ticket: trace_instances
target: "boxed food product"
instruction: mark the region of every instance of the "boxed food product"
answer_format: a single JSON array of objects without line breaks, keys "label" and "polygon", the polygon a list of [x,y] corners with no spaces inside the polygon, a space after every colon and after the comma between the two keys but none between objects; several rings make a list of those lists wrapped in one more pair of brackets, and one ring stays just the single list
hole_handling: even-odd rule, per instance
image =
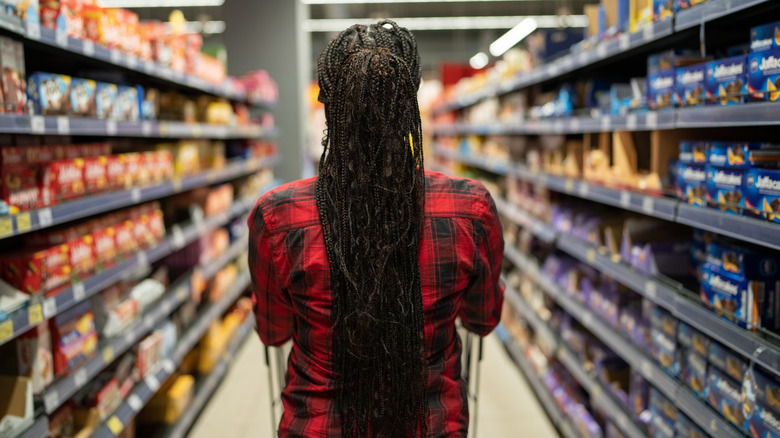
[{"label": "boxed food product", "polygon": [[706,82],[705,89],[708,104],[721,105],[729,105],[740,104],[744,102],[744,98],[748,91],[747,82],[747,58],[744,56],[736,56],[728,58],[707,62],[706,67]]},{"label": "boxed food product", "polygon": [[699,51],[678,49],[672,49],[647,56],[647,70],[648,74],[663,70],[672,69],[689,65],[701,63],[702,59]]},{"label": "boxed food product", "polygon": [[678,331],[678,342],[687,349],[691,350],[706,358],[709,352],[710,338],[706,335],[683,322],[680,321]]},{"label": "boxed food product", "polygon": [[711,242],[706,244],[707,252],[707,261],[713,266],[720,270],[738,275],[752,280],[769,279],[775,279],[780,278],[780,269],[778,266],[779,261],[773,254],[752,250],[734,243],[728,242]]},{"label": "boxed food product", "polygon": [[56,376],[62,376],[72,369],[78,366],[92,356],[97,347],[97,334],[94,327],[93,315],[86,300],[59,314],[50,321],[53,344],[54,366],[54,372]]},{"label": "boxed food product", "polygon": [[776,101],[780,98],[780,94],[777,90],[780,85],[780,50],[774,49],[748,55],[747,62],[749,67],[748,80],[748,89],[751,101],[761,100]]},{"label": "boxed food product", "polygon": [[122,399],[119,388],[119,380],[108,371],[102,373],[96,378],[89,382],[81,397],[81,402],[86,406],[96,409],[100,419],[104,420],[110,416],[122,402]]},{"label": "boxed food product", "polygon": [[53,381],[54,371],[53,355],[51,349],[51,335],[49,329],[48,324],[41,324],[31,329],[18,337],[16,343],[17,371],[19,375],[30,378],[32,382],[34,394],[39,394]]},{"label": "boxed food product", "polygon": [[674,105],[674,97],[676,89],[676,77],[674,68],[670,68],[664,70],[648,73],[647,80],[647,98],[650,108],[655,110],[659,109],[670,108]]},{"label": "boxed food product", "polygon": [[768,50],[780,48],[780,22],[775,22],[751,28],[751,41],[750,48],[751,52],[760,52]]},{"label": "boxed food product", "polygon": [[780,438],[780,417],[770,409],[763,407],[759,404],[753,409],[755,409],[748,418],[748,428],[750,435],[755,438]]},{"label": "boxed food product", "polygon": [[118,253],[123,259],[131,256],[139,250],[139,246],[135,239],[133,221],[127,220],[118,222],[114,227],[116,231],[115,237],[116,239],[116,245]]},{"label": "boxed food product", "polygon": [[745,385],[750,385],[750,389],[745,391],[750,396],[746,398],[754,404],[757,402],[761,405],[769,408],[776,412],[780,412],[780,383],[775,376],[761,369],[755,368],[748,370],[745,379]]},{"label": "boxed food product", "polygon": [[673,0],[653,0],[654,22],[669,20],[673,17]]},{"label": "boxed food product", "polygon": [[747,422],[743,411],[742,400],[742,389],[740,384],[732,379],[715,367],[709,367],[707,382],[707,398],[710,404],[714,407],[730,422],[739,429],[747,432]]},{"label": "boxed food product", "polygon": [[58,74],[36,72],[31,75],[28,80],[28,98],[32,103],[36,114],[67,114],[70,110],[70,90],[71,80],[70,76]]},{"label": "boxed food product", "polygon": [[97,266],[101,269],[106,269],[112,266],[117,262],[118,256],[118,251],[116,241],[116,229],[112,226],[106,226],[93,231],[91,234],[94,240],[94,254]]},{"label": "boxed food product", "polygon": [[97,157],[84,158],[84,182],[87,193],[94,194],[101,193],[109,189],[109,184],[107,171],[108,157],[104,156]]},{"label": "boxed food product", "polygon": [[715,166],[739,169],[748,169],[754,167],[765,167],[776,168],[780,162],[780,145],[769,143],[731,142],[713,142],[709,144],[707,154],[709,163]]},{"label": "boxed food product", "polygon": [[671,401],[656,389],[651,387],[649,391],[649,407],[652,414],[652,419],[648,429],[652,436],[661,437],[674,438],[675,425],[678,415],[678,410]]},{"label": "boxed food product", "polygon": [[114,285],[101,293],[92,297],[92,305],[95,315],[95,324],[100,335],[106,338],[110,338],[118,335],[132,323],[139,312],[138,302],[134,299],[130,297],[123,285]]},{"label": "boxed food product", "polygon": [[71,276],[68,245],[57,245],[39,250],[35,249],[13,254],[4,255],[0,260],[3,270],[3,278],[11,285],[26,293],[32,294],[42,291],[52,291],[70,282]]},{"label": "boxed food product", "polygon": [[22,114],[27,114],[27,104],[28,98],[27,94],[25,60],[23,46],[21,42],[12,40],[4,37],[0,37],[0,68],[2,71],[0,93],[0,112]]},{"label": "boxed food product", "polygon": [[124,121],[137,121],[140,117],[140,103],[138,91],[137,87],[123,86],[117,86],[117,94],[111,118]]},{"label": "boxed food product", "polygon": [[702,300],[708,305],[713,307],[718,314],[742,327],[750,329],[756,328],[759,321],[760,300],[768,293],[773,293],[775,288],[774,284],[765,283],[746,280],[744,278],[721,272],[711,265],[705,265],[702,270],[701,289]]},{"label": "boxed food product", "polygon": [[751,169],[746,172],[744,181],[743,194],[745,198],[745,207],[749,209],[751,213],[757,214],[773,222],[780,222],[780,180],[780,170],[758,169]]},{"label": "boxed food product", "polygon": [[46,206],[55,204],[57,199],[52,190],[41,187],[40,180],[40,170],[38,165],[20,164],[13,164],[0,166],[0,175],[3,179],[0,183],[0,199],[10,206],[18,209],[22,211],[30,210]]},{"label": "boxed food product", "polygon": [[705,3],[708,0],[675,0],[675,12],[693,7],[694,6]]},{"label": "boxed food product", "polygon": [[715,341],[712,341],[708,358],[710,365],[717,368],[737,381],[742,381],[748,368],[748,361],[738,354],[730,349]]},{"label": "boxed food product", "polygon": [[73,114],[81,116],[95,117],[97,112],[96,103],[96,91],[97,83],[93,80],[78,78],[72,78],[70,90],[70,107]]},{"label": "boxed food product", "polygon": [[676,84],[675,101],[676,105],[682,107],[703,105],[705,101],[705,91],[704,89],[706,64],[702,63],[676,69]]},{"label": "boxed food product", "polygon": [[116,85],[108,83],[98,82],[96,85],[96,89],[95,93],[96,97],[96,110],[95,114],[98,119],[109,119],[113,116],[118,99],[118,89]]},{"label": "boxed food product", "polygon": [[692,205],[701,206],[706,206],[706,198],[707,192],[706,179],[707,175],[705,166],[677,163],[675,167],[676,181],[676,191],[678,198]]},{"label": "boxed food product", "polygon": [[146,423],[157,423],[172,424],[176,422],[190,403],[194,392],[194,378],[189,375],[175,375],[168,379],[139,414],[138,418],[139,422]]},{"label": "boxed food product", "polygon": [[149,373],[155,369],[160,362],[161,358],[160,352],[163,338],[162,333],[155,331],[142,340],[137,347],[136,360],[136,367],[141,378],[143,378]]},{"label": "boxed food product", "polygon": [[698,397],[705,397],[705,387],[707,375],[707,361],[706,356],[702,356],[692,350],[687,350],[684,354],[684,362],[682,375],[683,379]]},{"label": "boxed food product", "polygon": [[676,342],[676,338],[669,336],[659,328],[653,327],[651,331],[652,340],[651,353],[656,360],[667,372],[673,376],[677,376],[680,371],[679,351]]},{"label": "boxed food product", "polygon": [[71,200],[83,196],[86,191],[84,176],[84,159],[76,158],[78,159],[53,161],[43,165],[42,182],[43,187],[48,188],[56,193],[59,199],[64,200]]},{"label": "boxed food product", "polygon": [[741,214],[744,206],[744,199],[742,193],[742,189],[744,174],[743,170],[723,168],[709,165],[706,168],[706,176],[707,198],[708,203],[716,206],[722,211],[733,214]]},{"label": "boxed food product", "polygon": [[69,258],[72,276],[75,281],[83,281],[96,270],[96,262],[94,250],[94,240],[91,234],[87,234],[68,241],[67,245],[69,250]]},{"label": "boxed food product", "polygon": [[709,435],[699,426],[684,414],[680,413],[678,415],[675,431],[676,429],[676,437],[681,438],[705,438]]},{"label": "boxed food product", "polygon": [[117,155],[110,155],[106,157],[106,175],[109,188],[115,190],[123,189],[127,187],[126,180],[126,157],[122,154]]}]

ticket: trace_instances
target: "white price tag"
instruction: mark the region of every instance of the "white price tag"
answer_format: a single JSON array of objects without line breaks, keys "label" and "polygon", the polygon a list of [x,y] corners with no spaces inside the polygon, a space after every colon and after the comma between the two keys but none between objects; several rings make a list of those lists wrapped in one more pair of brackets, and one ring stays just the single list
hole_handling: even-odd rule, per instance
[{"label": "white price tag", "polygon": [[111,50],[110,53],[110,58],[112,63],[115,64],[119,64],[121,60],[122,56],[121,52],[117,50]]},{"label": "white price tag", "polygon": [[577,117],[573,117],[575,118],[570,119],[570,127],[571,125],[570,131],[576,133],[578,133],[581,129],[581,123],[579,118]]},{"label": "white price tag", "polygon": [[53,219],[51,210],[49,207],[38,210],[38,221],[40,227],[47,227],[53,223]]},{"label": "white price tag", "polygon": [[146,137],[151,136],[152,132],[152,126],[151,122],[145,121],[141,123],[141,125],[142,135]]},{"label": "white price tag", "polygon": [[646,118],[646,124],[649,128],[653,129],[656,128],[657,124],[657,113],[652,111],[647,113]]},{"label": "white price tag", "polygon": [[128,347],[135,343],[136,338],[135,331],[135,330],[131,331],[128,331],[125,335],[124,339],[125,345],[126,343]]},{"label": "white price tag", "polygon": [[130,55],[127,55],[125,59],[126,61],[127,66],[132,69],[136,69],[137,68],[138,60],[139,59],[134,56]]},{"label": "white price tag", "polygon": [[137,203],[141,201],[142,196],[141,189],[136,187],[131,190],[131,196],[132,202]]},{"label": "white price tag", "polygon": [[550,65],[549,70],[549,74],[552,76],[557,76],[559,72],[559,68],[557,64],[558,63],[554,63]]},{"label": "white price tag", "polygon": [[154,72],[155,68],[155,64],[154,64],[151,62],[147,61],[142,63],[143,65],[144,70],[147,74],[151,74]]},{"label": "white price tag", "polygon": [[632,131],[636,129],[637,127],[637,118],[636,114],[629,114],[627,117],[627,130]]},{"label": "white price tag", "polygon": [[645,196],[643,199],[642,205],[642,209],[645,213],[650,214],[652,214],[654,210],[654,200],[653,198],[649,196]]},{"label": "white price tag", "polygon": [[148,375],[144,380],[149,389],[153,392],[155,392],[159,389],[160,383],[157,378],[153,375]]},{"label": "white price tag", "polygon": [[93,42],[90,40],[83,40],[82,43],[83,51],[84,55],[91,57],[94,56],[95,51],[95,47]]},{"label": "white price tag", "polygon": [[175,224],[172,228],[172,244],[175,249],[179,249],[183,248],[186,243],[184,235],[179,225]]},{"label": "white price tag", "polygon": [[175,371],[175,367],[173,363],[170,359],[166,359],[162,364],[163,368],[167,373],[171,374]]},{"label": "white price tag", "polygon": [[578,60],[581,66],[587,63],[588,59],[588,53],[586,52],[581,52],[578,56]]},{"label": "white price tag", "polygon": [[624,33],[620,35],[619,40],[619,47],[621,51],[625,51],[629,49],[630,45],[630,39],[629,35]]},{"label": "white price tag", "polygon": [[152,315],[148,315],[144,317],[144,325],[148,331],[154,327],[154,321]]},{"label": "white price tag", "polygon": [[72,288],[73,292],[74,300],[76,302],[80,302],[84,300],[86,296],[86,294],[85,287],[83,282],[78,282],[80,283],[75,283]]},{"label": "white price tag", "polygon": [[584,326],[588,327],[592,326],[593,322],[593,314],[589,312],[585,312],[582,317],[582,321]]},{"label": "white price tag", "polygon": [[653,39],[654,37],[654,30],[652,25],[648,25],[644,27],[643,32],[643,37],[644,41],[649,41]]},{"label": "white price tag", "polygon": [[69,118],[65,116],[58,116],[56,120],[57,124],[57,130],[58,134],[63,135],[70,135],[70,127]]},{"label": "white price tag", "polygon": [[718,431],[718,425],[716,420],[714,419],[716,418],[712,418],[709,426],[710,430],[714,433]]},{"label": "white price tag", "polygon": [[629,192],[625,191],[621,191],[620,196],[620,205],[621,207],[626,209],[630,207],[631,201],[631,196]]},{"label": "white price tag", "polygon": [[88,379],[86,370],[82,367],[74,374],[74,384],[76,388],[82,388],[86,383]]},{"label": "white price tag", "polygon": [[601,119],[601,131],[603,132],[607,132],[611,130],[611,117],[609,116],[602,116]]},{"label": "white price tag", "polygon": [[564,121],[559,119],[554,122],[554,132],[557,133],[563,133],[564,131]]},{"label": "white price tag", "polygon": [[619,415],[618,413],[616,420],[618,428],[625,432],[628,427],[629,423],[629,421],[626,415],[622,413],[620,413]]},{"label": "white price tag", "polygon": [[117,134],[118,130],[117,126],[117,122],[113,120],[108,120],[110,121],[106,121],[106,129],[107,135],[114,136]]},{"label": "white price tag", "polygon": [[580,182],[579,186],[578,191],[580,197],[585,198],[588,196],[589,192],[589,185],[585,182]]},{"label": "white price tag", "polygon": [[605,58],[607,55],[607,48],[605,43],[602,43],[597,46],[597,54],[599,58]]},{"label": "white price tag", "polygon": [[44,300],[42,304],[44,318],[49,319],[57,313],[56,304],[56,300],[52,297]]},{"label": "white price tag", "polygon": [[140,266],[147,266],[149,263],[148,257],[146,251],[142,251],[137,254],[137,264]]},{"label": "white price tag", "polygon": [[53,411],[56,407],[60,405],[59,400],[59,395],[57,390],[53,389],[49,391],[44,395],[44,403],[47,411]]},{"label": "white price tag", "polygon": [[644,286],[644,295],[652,301],[657,302],[657,283],[652,280],[648,280]]},{"label": "white price tag", "polygon": [[41,134],[45,133],[45,121],[43,116],[37,116],[35,115],[30,117],[31,131],[34,134]]},{"label": "white price tag", "polygon": [[26,35],[29,39],[36,40],[40,40],[41,37],[40,24],[36,22],[28,22],[26,25]]},{"label": "white price tag", "polygon": [[135,394],[131,394],[128,398],[127,400],[129,405],[134,412],[138,412],[142,409],[144,404],[143,403],[141,399]]},{"label": "white price tag", "polygon": [[63,48],[67,48],[68,44],[68,36],[66,31],[61,29],[57,29],[55,33],[55,41],[57,45],[63,47]]},{"label": "white price tag", "polygon": [[646,379],[651,380],[652,380],[653,370],[653,365],[650,361],[645,359],[646,360],[643,360],[640,366],[640,372],[644,375]]}]

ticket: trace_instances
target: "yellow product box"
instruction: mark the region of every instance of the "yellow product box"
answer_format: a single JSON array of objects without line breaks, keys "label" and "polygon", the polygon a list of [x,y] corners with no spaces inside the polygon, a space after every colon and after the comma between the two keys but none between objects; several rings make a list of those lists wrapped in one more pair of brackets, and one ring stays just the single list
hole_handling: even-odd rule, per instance
[{"label": "yellow product box", "polygon": [[174,375],[170,377],[139,414],[137,419],[141,423],[156,423],[173,424],[178,420],[192,400],[195,380],[192,375]]}]

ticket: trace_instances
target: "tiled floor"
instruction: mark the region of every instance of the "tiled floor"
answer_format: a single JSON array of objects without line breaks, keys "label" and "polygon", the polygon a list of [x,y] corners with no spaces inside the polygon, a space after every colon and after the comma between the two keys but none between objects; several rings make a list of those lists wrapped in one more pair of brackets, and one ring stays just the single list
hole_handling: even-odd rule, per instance
[{"label": "tiled floor", "polygon": [[[195,438],[244,438],[263,438],[275,436],[270,418],[267,370],[262,346],[256,336],[252,335],[234,360],[230,371],[191,431],[189,436]],[[486,339],[482,364],[477,425],[477,436],[487,438],[519,437],[552,438],[558,435],[517,368],[513,364],[494,334]]]}]

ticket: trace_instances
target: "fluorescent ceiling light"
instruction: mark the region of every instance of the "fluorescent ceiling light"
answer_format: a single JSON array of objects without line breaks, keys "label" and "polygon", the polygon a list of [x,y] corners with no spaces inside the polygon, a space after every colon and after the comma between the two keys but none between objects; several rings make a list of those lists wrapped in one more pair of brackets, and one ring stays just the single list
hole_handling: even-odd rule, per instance
[{"label": "fluorescent ceiling light", "polygon": [[480,52],[475,55],[469,60],[469,65],[473,68],[478,70],[483,68],[489,64],[489,58],[487,54],[483,52]]},{"label": "fluorescent ceiling light", "polygon": [[468,2],[473,3],[496,2],[511,1],[539,1],[537,0],[302,0],[303,4],[377,4],[400,3],[464,3]]},{"label": "fluorescent ceiling light", "polygon": [[224,4],[225,0],[97,0],[100,6],[108,8],[143,8],[166,7],[201,7],[220,6]]},{"label": "fluorescent ceiling light", "polygon": [[[540,16],[480,16],[450,17],[419,17],[393,18],[398,24],[411,30],[462,30],[485,29],[510,29],[527,18],[532,18],[536,23],[538,28],[581,27],[587,26],[587,18],[583,15],[560,16],[556,15],[544,15]],[[311,32],[339,32],[355,24],[369,24],[378,22],[378,18],[355,18],[351,19],[310,19],[303,22],[304,31]]]},{"label": "fluorescent ceiling light", "polygon": [[[185,24],[186,33],[220,34],[226,30],[226,23],[223,21],[187,21]],[[165,24],[169,34],[171,30],[171,24],[167,22]]]},{"label": "fluorescent ceiling light", "polygon": [[495,41],[489,46],[490,52],[492,55],[497,57],[502,55],[507,51],[525,38],[538,28],[537,22],[532,18],[526,18]]}]

